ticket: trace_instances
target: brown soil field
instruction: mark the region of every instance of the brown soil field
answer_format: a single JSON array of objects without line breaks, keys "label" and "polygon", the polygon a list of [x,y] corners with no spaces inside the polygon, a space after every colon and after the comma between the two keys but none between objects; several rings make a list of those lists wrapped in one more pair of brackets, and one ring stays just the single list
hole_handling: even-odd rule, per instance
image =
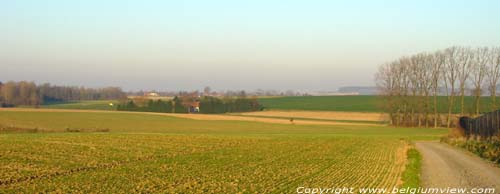
[{"label": "brown soil field", "polygon": [[341,120],[364,121],[385,121],[387,117],[384,113],[373,113],[351,112],[345,112],[323,111],[263,111],[261,112],[254,112],[242,113],[239,115],[252,116],[267,116],[280,117],[301,118],[324,119],[337,120]]},{"label": "brown soil field", "polygon": [[183,118],[202,120],[230,120],[247,121],[262,122],[271,123],[288,124],[311,125],[369,125],[373,126],[379,124],[361,123],[336,122],[334,121],[321,121],[299,120],[294,120],[292,123],[289,119],[273,118],[267,118],[251,117],[231,115],[223,115],[201,114],[178,114],[164,113],[170,116],[173,116]]}]

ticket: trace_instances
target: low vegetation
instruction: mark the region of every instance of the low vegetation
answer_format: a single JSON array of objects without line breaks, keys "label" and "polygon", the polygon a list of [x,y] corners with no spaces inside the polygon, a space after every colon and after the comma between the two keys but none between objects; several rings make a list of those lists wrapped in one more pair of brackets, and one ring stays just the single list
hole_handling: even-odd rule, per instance
[{"label": "low vegetation", "polygon": [[417,188],[421,186],[420,180],[421,166],[422,157],[420,153],[414,148],[413,147],[407,150],[407,163],[405,169],[405,170],[402,175],[402,179],[403,183],[402,188]]},{"label": "low vegetation", "polygon": [[299,137],[280,137],[200,136],[141,134],[112,134],[108,135],[92,134],[61,134],[25,136],[26,135],[0,135],[1,172],[0,177],[0,189],[6,192],[66,192],[70,191],[115,193],[124,191],[133,192],[204,193],[235,193],[239,192],[252,193],[290,193],[300,186],[310,187],[328,185],[367,187],[386,187],[391,188],[397,185],[404,166],[404,142],[351,137],[334,137],[314,138],[305,136]]},{"label": "low vegetation", "polygon": [[[0,125],[44,129],[37,133],[0,133],[0,189],[6,192],[68,192],[72,191],[113,193],[120,192],[221,193],[287,193],[294,192],[298,186],[313,187],[343,186],[368,187],[392,187],[399,186],[405,165],[407,144],[409,139],[436,139],[446,131],[433,129],[398,128],[374,126],[326,125],[290,125],[241,121],[194,120],[142,113],[118,112],[77,112],[19,111],[0,111]],[[72,129],[110,129],[107,133],[98,132],[76,133],[66,131]]]},{"label": "low vegetation", "polygon": [[8,126],[0,125],[0,133],[36,133],[40,131],[40,129],[36,127],[32,128],[25,128],[13,126]]},{"label": "low vegetation", "polygon": [[462,148],[471,152],[479,156],[500,165],[500,141],[498,137],[494,137],[489,139],[485,139],[477,138],[472,137],[468,139],[464,138],[450,137],[445,137],[440,140],[448,144]]},{"label": "low vegetation", "polygon": [[497,164],[500,164],[500,137],[499,128],[500,110],[499,110],[488,113],[486,113],[474,118],[465,117],[461,117],[458,123],[458,127],[451,130],[448,136],[441,138],[441,141],[451,145],[460,147],[469,151],[481,157],[491,161]]},{"label": "low vegetation", "polygon": [[0,125],[25,128],[37,128],[53,132],[64,132],[66,128],[108,128],[111,132],[150,133],[167,133],[196,134],[236,134],[243,135],[266,134],[277,134],[292,135],[296,134],[325,135],[337,135],[358,136],[381,137],[406,138],[413,139],[431,139],[438,140],[441,135],[445,134],[448,130],[442,129],[410,128],[401,128],[381,126],[355,126],[347,124],[345,125],[306,125],[280,124],[257,122],[226,120],[198,120],[160,115],[153,115],[145,113],[121,112],[86,112],[82,111],[74,112],[65,112],[46,110],[33,111],[27,110],[5,110],[0,112]]}]

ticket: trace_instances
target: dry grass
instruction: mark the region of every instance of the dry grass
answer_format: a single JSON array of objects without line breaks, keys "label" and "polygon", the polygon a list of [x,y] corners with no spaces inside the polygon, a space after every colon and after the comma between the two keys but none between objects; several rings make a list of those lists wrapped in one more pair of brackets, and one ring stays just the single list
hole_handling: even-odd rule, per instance
[{"label": "dry grass", "polygon": [[345,112],[323,111],[263,111],[261,112],[255,112],[241,113],[241,115],[252,116],[269,116],[280,117],[301,118],[324,119],[337,120],[341,120],[364,121],[385,121],[387,117],[384,113],[374,113],[352,112]]},{"label": "dry grass", "polygon": [[183,118],[193,119],[200,120],[228,120],[247,121],[262,122],[271,123],[286,124],[309,125],[352,125],[375,126],[379,124],[361,123],[349,123],[345,122],[325,121],[298,120],[290,121],[289,119],[275,118],[269,118],[249,117],[245,116],[225,115],[198,114],[174,114],[166,113],[166,115],[171,116]]}]

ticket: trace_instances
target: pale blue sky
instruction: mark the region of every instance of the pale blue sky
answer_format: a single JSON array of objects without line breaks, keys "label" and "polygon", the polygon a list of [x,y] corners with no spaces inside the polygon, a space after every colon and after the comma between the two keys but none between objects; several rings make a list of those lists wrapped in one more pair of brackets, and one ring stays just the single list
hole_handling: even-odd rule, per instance
[{"label": "pale blue sky", "polygon": [[373,75],[380,64],[401,56],[423,51],[431,51],[454,45],[481,46],[500,46],[500,1],[488,0],[463,1],[455,0],[373,1],[352,1],[314,0],[292,1],[254,0],[248,1],[226,0],[172,1],[78,0],[30,0],[0,1],[0,80],[28,80],[68,85],[101,86],[115,85],[128,89],[158,89],[162,90],[201,89],[208,84],[215,89],[266,89],[333,90],[340,86],[373,85]]}]

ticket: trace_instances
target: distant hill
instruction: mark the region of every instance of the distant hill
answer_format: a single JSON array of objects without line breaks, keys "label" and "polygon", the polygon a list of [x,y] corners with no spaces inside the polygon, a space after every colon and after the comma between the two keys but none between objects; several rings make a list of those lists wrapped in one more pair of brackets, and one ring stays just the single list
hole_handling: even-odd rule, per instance
[{"label": "distant hill", "polygon": [[377,93],[377,88],[373,86],[374,87],[368,86],[351,86],[347,87],[340,87],[338,90],[339,93],[356,93],[360,95],[376,95]]}]

